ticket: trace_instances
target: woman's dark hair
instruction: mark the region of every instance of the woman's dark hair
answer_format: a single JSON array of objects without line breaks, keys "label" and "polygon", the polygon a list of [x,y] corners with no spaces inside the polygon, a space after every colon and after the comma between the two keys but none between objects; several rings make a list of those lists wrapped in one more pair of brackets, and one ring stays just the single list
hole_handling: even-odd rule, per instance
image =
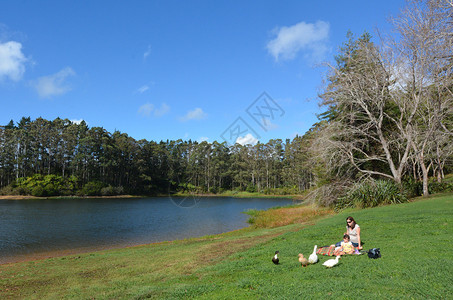
[{"label": "woman's dark hair", "polygon": [[353,217],[350,216],[346,218],[346,222],[349,220],[353,222],[350,224],[347,223],[347,227],[351,227],[349,228],[354,229],[356,224],[356,222]]}]

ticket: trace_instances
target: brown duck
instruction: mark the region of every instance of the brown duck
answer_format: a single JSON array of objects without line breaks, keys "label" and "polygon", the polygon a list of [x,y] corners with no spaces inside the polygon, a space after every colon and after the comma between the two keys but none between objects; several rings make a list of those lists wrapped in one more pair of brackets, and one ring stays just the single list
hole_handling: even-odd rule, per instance
[{"label": "brown duck", "polygon": [[309,263],[307,259],[305,258],[304,257],[302,253],[301,253],[297,256],[299,256],[299,262],[300,262],[302,267],[306,267]]}]

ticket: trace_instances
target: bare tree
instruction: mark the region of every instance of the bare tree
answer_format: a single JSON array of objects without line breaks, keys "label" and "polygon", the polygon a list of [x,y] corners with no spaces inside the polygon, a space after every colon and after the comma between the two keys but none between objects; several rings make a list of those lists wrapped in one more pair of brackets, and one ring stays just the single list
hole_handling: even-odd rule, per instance
[{"label": "bare tree", "polygon": [[410,0],[402,11],[400,16],[391,20],[398,35],[398,39],[391,44],[392,50],[398,58],[398,64],[405,73],[400,72],[398,79],[398,86],[407,97],[401,99],[409,109],[413,111],[415,117],[410,120],[411,139],[410,143],[422,171],[423,177],[423,194],[428,196],[428,175],[432,159],[443,160],[439,155],[443,152],[438,148],[444,144],[445,136],[451,134],[451,126],[448,122],[453,114],[453,75],[452,71],[453,61],[453,8],[451,4],[445,1],[433,0]]},{"label": "bare tree", "polygon": [[377,176],[390,178],[399,184],[413,156],[422,171],[424,196],[428,194],[428,173],[431,166],[430,162],[437,160],[437,168],[441,168],[446,155],[451,152],[443,149],[451,142],[453,107],[452,77],[453,55],[453,7],[449,2],[430,0],[410,0],[400,16],[392,20],[398,38],[392,39],[388,38],[380,40],[380,46],[374,45],[366,35],[356,41],[350,39],[338,57],[336,65],[328,64],[330,73],[327,79],[328,85],[320,96],[322,100],[321,105],[328,106],[329,120],[320,131],[314,147],[315,151],[331,170],[352,175],[356,172],[362,176]]},{"label": "bare tree", "polygon": [[404,107],[405,103],[400,101],[401,93],[395,86],[395,74],[394,60],[391,52],[376,46],[365,36],[358,40],[352,51],[345,53],[342,58],[344,62],[336,65],[328,64],[330,71],[329,83],[321,97],[323,101],[320,105],[328,105],[334,116],[320,133],[315,144],[316,153],[322,156],[328,166],[342,172],[354,170],[363,175],[375,175],[392,179],[400,184],[405,171],[411,148],[412,131],[408,129],[410,121],[415,115],[414,111]]}]

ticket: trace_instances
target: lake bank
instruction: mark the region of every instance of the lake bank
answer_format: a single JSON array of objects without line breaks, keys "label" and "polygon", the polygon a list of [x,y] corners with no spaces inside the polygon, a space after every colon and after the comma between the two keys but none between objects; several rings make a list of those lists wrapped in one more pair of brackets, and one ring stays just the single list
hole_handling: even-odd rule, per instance
[{"label": "lake bank", "polygon": [[157,197],[223,197],[246,198],[280,198],[291,199],[300,201],[304,200],[304,195],[268,195],[263,193],[233,192],[226,192],[221,194],[205,193],[194,194],[192,193],[178,193],[168,194],[146,195],[133,195],[125,194],[127,195],[104,196],[61,196],[39,197],[34,196],[30,195],[0,195],[0,200],[21,200],[44,199],[105,199],[114,198],[123,199],[134,198]]},{"label": "lake bank", "polygon": [[[353,298],[381,299],[386,298],[442,298],[453,292],[453,259],[448,251],[439,251],[453,235],[451,219],[453,198],[451,194],[445,196],[419,200],[409,203],[353,211],[353,215],[361,226],[367,248],[381,247],[382,258],[373,261],[365,255],[343,257],[339,265],[332,269],[327,269],[320,264],[329,257],[320,256],[320,263],[302,269],[297,260],[297,253],[310,254],[315,244],[322,245],[336,241],[343,228],[345,218],[351,211],[313,219],[303,224],[295,224],[272,228],[246,228],[232,232],[212,236],[70,256],[0,266],[0,296],[7,298],[60,298],[134,299],[191,298],[203,299],[226,298],[280,298],[295,299],[303,297],[320,298],[330,297],[341,298],[347,295]],[[270,261],[274,251],[279,249],[281,264],[277,267]],[[426,233],[430,233],[430,247],[416,246],[426,242]],[[344,276],[345,272],[352,276]]]}]

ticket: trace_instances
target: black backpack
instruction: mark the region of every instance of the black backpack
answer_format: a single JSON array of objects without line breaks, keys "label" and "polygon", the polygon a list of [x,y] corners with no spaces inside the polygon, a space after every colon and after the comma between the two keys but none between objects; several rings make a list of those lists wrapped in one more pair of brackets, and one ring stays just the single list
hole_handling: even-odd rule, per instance
[{"label": "black backpack", "polygon": [[376,259],[381,257],[380,250],[380,248],[373,248],[367,251],[368,255],[369,258]]}]

